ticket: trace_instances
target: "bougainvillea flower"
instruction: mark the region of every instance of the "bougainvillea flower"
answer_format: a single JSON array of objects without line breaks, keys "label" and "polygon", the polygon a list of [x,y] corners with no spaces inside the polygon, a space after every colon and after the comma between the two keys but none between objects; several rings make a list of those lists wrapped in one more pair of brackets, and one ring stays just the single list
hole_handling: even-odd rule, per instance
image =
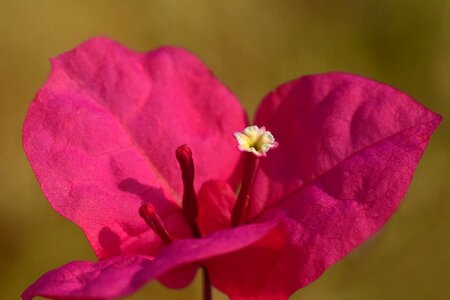
[{"label": "bougainvillea flower", "polygon": [[389,86],[351,74],[333,73],[302,77],[282,85],[264,97],[250,128],[245,112],[236,99],[195,56],[181,49],[167,46],[147,53],[136,53],[106,38],[95,38],[52,60],[52,73],[32,103],[24,124],[23,137],[26,154],[46,196],[55,210],[82,228],[100,262],[72,262],[45,274],[23,293],[24,300],[39,296],[69,299],[108,299],[128,295],[153,278],[172,288],[184,287],[191,281],[199,267],[207,269],[213,285],[234,299],[285,299],[295,291],[316,279],[328,268],[380,229],[395,211],[405,194],[417,163],[441,118],[405,94]]}]

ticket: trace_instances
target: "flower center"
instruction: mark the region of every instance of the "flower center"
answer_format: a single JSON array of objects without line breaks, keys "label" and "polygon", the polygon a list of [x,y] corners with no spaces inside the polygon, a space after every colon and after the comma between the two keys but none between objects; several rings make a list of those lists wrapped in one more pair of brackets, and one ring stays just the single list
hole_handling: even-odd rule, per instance
[{"label": "flower center", "polygon": [[[232,211],[231,220],[231,226],[236,227],[246,222],[249,218],[251,207],[252,190],[259,168],[261,158],[266,156],[266,154],[271,148],[275,148],[279,145],[275,140],[272,134],[263,127],[253,126],[248,126],[241,132],[235,132],[234,135],[238,142],[238,149],[244,153],[244,172],[241,187],[235,204]],[[195,172],[191,149],[185,144],[177,148],[175,152],[181,171],[183,186],[182,211],[195,237],[201,237],[200,231],[197,225],[198,207],[197,199],[194,187],[194,176]],[[139,210],[140,215],[148,225],[161,239],[166,245],[171,243],[174,239],[161,217],[158,214],[152,204],[146,203],[141,206]]]}]

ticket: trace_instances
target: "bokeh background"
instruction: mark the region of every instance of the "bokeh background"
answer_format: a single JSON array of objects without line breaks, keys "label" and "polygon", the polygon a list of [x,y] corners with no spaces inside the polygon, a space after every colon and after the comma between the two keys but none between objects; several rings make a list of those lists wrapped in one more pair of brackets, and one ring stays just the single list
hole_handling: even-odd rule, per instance
[{"label": "bokeh background", "polygon": [[[279,84],[302,75],[337,70],[353,72],[391,84],[407,92],[433,110],[444,115],[444,122],[434,136],[419,166],[405,201],[385,228],[346,258],[328,270],[320,279],[295,294],[292,299],[315,300],[388,299],[447,299],[450,279],[450,129],[448,120],[450,111],[450,2],[445,0],[348,0],[258,1],[254,0],[142,1],[65,1],[1,0],[0,5],[0,253],[0,299],[18,299],[22,290],[44,272],[72,260],[93,260],[94,256],[83,234],[76,226],[57,215],[47,203],[28,164],[21,145],[21,127],[28,106],[36,91],[45,81],[49,72],[48,59],[74,47],[87,38],[98,35],[109,36],[136,50],[143,51],[165,44],[182,46],[198,54],[227,86],[235,92],[249,112],[253,113],[262,96]],[[184,290],[167,290],[155,282],[129,299],[198,299],[200,295],[200,279]],[[215,299],[226,299],[225,295],[215,292]]]}]

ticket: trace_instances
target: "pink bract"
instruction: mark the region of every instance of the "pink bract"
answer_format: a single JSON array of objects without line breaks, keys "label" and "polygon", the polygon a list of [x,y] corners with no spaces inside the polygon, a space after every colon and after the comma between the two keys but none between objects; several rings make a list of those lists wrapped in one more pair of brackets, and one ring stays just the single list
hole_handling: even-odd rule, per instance
[{"label": "pink bract", "polygon": [[[234,193],[241,179],[241,157],[232,134],[248,125],[246,114],[234,95],[217,80],[195,56],[179,48],[165,47],[146,53],[133,52],[106,38],[95,38],[52,60],[52,73],[32,103],[23,128],[24,148],[44,193],[55,210],[82,228],[100,261],[96,263],[73,262],[45,274],[23,293],[24,300],[39,296],[69,299],[93,298],[106,299],[128,295],[150,280],[159,279],[169,287],[183,287],[191,281],[199,264],[208,267],[213,285],[234,299],[283,299],[320,276],[325,270],[379,230],[395,211],[406,192],[416,166],[433,132],[442,119],[405,94],[389,86],[351,74],[333,73],[302,77],[280,86],[264,98],[256,114],[255,124],[271,130],[280,145],[261,160],[261,168],[253,188],[252,210],[248,224],[230,229],[230,212],[236,200]],[[195,187],[198,193],[198,225],[204,238],[195,239],[180,209],[183,185],[174,152],[183,143],[192,149],[196,168]],[[151,202],[177,240],[166,248],[138,214],[139,206]]]}]

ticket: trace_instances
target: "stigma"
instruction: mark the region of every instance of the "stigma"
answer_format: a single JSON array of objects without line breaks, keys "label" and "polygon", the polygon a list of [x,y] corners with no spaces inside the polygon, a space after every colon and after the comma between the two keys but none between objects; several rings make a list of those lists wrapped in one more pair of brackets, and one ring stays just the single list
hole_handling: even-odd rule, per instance
[{"label": "stigma", "polygon": [[277,148],[278,144],[275,139],[271,132],[266,130],[264,126],[260,128],[255,125],[246,127],[242,132],[235,132],[234,135],[238,142],[238,149],[243,152],[250,152],[259,157],[266,156],[266,153],[272,148]]}]

